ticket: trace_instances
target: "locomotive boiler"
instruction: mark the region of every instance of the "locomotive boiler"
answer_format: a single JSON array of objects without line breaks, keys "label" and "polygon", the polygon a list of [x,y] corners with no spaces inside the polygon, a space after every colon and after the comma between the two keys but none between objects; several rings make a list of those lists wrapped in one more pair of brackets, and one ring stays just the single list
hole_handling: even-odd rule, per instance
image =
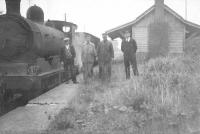
[{"label": "locomotive boiler", "polygon": [[[4,81],[4,85],[2,89],[0,84],[0,90],[4,90],[3,93],[9,92],[8,96],[12,97],[17,94],[23,96],[26,101],[56,86],[70,78],[70,76],[66,77],[64,70],[60,61],[60,50],[64,47],[64,43],[63,38],[67,36],[71,39],[72,45],[74,40],[74,34],[77,27],[75,24],[63,21],[50,21],[44,22],[44,14],[41,8],[35,5],[29,8],[27,12],[27,18],[22,17],[20,14],[20,0],[6,0],[6,7],[7,11],[5,15],[0,15],[0,73]],[[66,27],[70,30],[65,31]]]}]

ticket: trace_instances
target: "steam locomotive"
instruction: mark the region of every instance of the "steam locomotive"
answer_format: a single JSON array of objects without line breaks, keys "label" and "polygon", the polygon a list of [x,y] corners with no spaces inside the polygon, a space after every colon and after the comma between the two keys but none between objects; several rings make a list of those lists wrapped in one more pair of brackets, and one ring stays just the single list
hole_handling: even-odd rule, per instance
[{"label": "steam locomotive", "polygon": [[0,15],[0,82],[0,100],[2,95],[5,100],[9,98],[14,98],[16,95],[21,96],[27,101],[41,94],[67,80],[70,79],[70,75],[66,76],[62,65],[60,59],[60,50],[64,47],[64,43],[63,38],[68,36],[73,45],[75,32],[77,25],[69,22],[61,21],[55,21],[49,20],[46,22],[44,22],[44,14],[41,8],[35,5],[29,8],[27,12],[27,18],[22,17],[20,14],[20,0],[6,0],[6,7],[7,11],[5,15]]}]

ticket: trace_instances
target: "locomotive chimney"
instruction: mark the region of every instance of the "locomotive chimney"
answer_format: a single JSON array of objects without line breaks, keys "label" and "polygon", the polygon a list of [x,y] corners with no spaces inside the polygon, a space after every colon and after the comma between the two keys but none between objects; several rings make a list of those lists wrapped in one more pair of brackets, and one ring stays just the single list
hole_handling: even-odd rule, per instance
[{"label": "locomotive chimney", "polygon": [[164,0],[155,0],[155,22],[162,22],[164,19]]},{"label": "locomotive chimney", "polygon": [[20,15],[20,4],[21,0],[5,0],[6,4],[6,14],[11,14]]}]

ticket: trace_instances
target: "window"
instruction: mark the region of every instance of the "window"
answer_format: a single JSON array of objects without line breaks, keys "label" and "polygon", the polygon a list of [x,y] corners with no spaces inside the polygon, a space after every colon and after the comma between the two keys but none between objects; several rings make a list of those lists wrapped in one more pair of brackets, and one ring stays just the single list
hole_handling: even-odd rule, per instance
[{"label": "window", "polygon": [[62,32],[67,32],[65,33],[70,32],[71,28],[68,26],[63,26],[62,30],[64,31]]}]

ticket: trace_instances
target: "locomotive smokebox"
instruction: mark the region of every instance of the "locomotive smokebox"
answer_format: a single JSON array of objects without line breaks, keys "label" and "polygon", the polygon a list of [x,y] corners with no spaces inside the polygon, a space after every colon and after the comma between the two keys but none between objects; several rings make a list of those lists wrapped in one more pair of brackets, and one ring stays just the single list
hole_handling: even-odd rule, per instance
[{"label": "locomotive smokebox", "polygon": [[20,15],[20,4],[21,0],[5,0],[6,4],[6,11],[7,9],[6,14],[11,14]]}]

